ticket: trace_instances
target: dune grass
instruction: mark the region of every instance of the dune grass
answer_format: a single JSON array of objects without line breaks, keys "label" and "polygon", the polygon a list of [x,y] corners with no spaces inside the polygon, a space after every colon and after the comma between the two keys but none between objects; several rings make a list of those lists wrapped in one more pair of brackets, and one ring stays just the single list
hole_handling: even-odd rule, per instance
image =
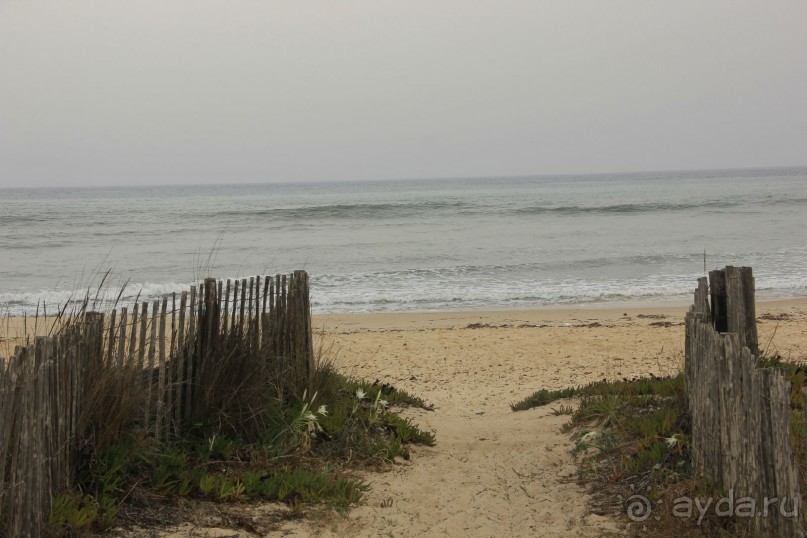
[{"label": "dune grass", "polygon": [[[573,444],[572,453],[578,461],[578,481],[588,486],[594,498],[593,512],[602,515],[615,516],[624,522],[628,536],[682,537],[750,536],[744,523],[735,518],[718,517],[712,509],[701,520],[696,510],[692,518],[673,517],[671,508],[679,498],[720,498],[723,494],[701,478],[693,467],[689,437],[691,432],[683,372],[671,376],[603,381],[556,391],[539,390],[511,407],[515,412],[556,403],[551,414],[571,416],[561,431],[570,434]],[[791,430],[795,455],[799,466],[801,492],[807,492],[807,448],[802,388],[805,384],[807,366],[784,361],[779,357],[763,357],[759,366],[784,369],[792,387],[791,407],[792,411]],[[647,499],[653,509],[652,516],[639,523],[631,521],[626,514],[637,495]]]},{"label": "dune grass", "polygon": [[137,427],[123,428],[123,434],[88,452],[80,462],[74,488],[54,500],[50,518],[52,534],[69,536],[91,530],[103,531],[118,523],[118,514],[139,506],[174,505],[176,499],[238,503],[258,501],[277,501],[293,506],[310,503],[330,506],[342,511],[361,502],[370,486],[355,474],[360,469],[382,469],[400,458],[409,459],[409,446],[413,444],[434,445],[435,437],[396,413],[396,407],[423,405],[420,400],[389,385],[380,386],[343,376],[325,364],[318,371],[320,392],[309,395],[305,390],[300,398],[287,397],[283,403],[267,398],[266,405],[249,422],[261,425],[238,435],[233,427],[217,427],[213,420],[170,442],[158,442]]},{"label": "dune grass", "polygon": [[617,380],[600,380],[582,386],[570,387],[558,390],[540,389],[524,399],[511,405],[512,411],[522,411],[546,405],[558,400],[586,396],[607,396],[611,395],[630,396],[671,396],[678,390],[680,381],[679,376],[650,376],[641,378]]}]

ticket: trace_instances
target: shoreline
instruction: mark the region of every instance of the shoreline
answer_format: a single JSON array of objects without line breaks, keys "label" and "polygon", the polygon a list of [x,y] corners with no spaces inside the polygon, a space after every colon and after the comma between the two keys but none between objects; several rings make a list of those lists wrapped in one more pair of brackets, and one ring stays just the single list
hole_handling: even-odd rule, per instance
[{"label": "shoreline", "polygon": [[[557,304],[541,306],[528,306],[521,308],[506,308],[496,307],[472,309],[412,310],[375,312],[312,313],[312,324],[315,330],[334,330],[340,327],[348,327],[368,329],[391,329],[412,328],[426,323],[435,328],[446,328],[465,323],[528,323],[545,322],[550,323],[581,319],[594,320],[649,316],[679,317],[682,322],[692,300],[666,300],[644,303],[634,301],[601,303]],[[57,316],[6,316],[0,317],[0,341],[24,336],[23,327],[36,328],[36,334],[32,330],[26,331],[30,335],[41,335]],[[756,298],[757,316],[772,312],[807,311],[807,297],[795,296],[780,298]]]},{"label": "shoreline", "polygon": [[[501,312],[591,310],[644,309],[661,309],[690,306],[693,294],[689,292],[685,294],[658,296],[641,296],[616,300],[609,299],[600,301],[594,300],[575,302],[564,302],[508,305],[504,304],[496,304],[477,306],[445,304],[444,308],[409,308],[397,309],[393,306],[390,310],[332,311],[322,310],[316,305],[311,306],[313,317],[393,314],[391,315],[450,313]],[[799,294],[794,292],[757,290],[756,304],[776,302],[807,301],[807,293]],[[33,314],[13,311],[11,304],[1,304],[0,309],[0,325],[6,319],[26,318],[32,320],[37,317],[36,309]],[[59,312],[63,304],[53,303],[50,312]],[[141,297],[141,302],[145,301],[150,302],[164,295],[156,295],[146,299]],[[116,307],[131,306],[131,303],[122,301]],[[50,313],[47,318],[56,317]],[[32,305],[25,309],[36,307]],[[170,298],[170,292],[166,295]],[[19,308],[18,304],[13,308]]]},{"label": "shoreline", "polygon": [[[503,324],[519,322],[529,324],[542,323],[553,324],[584,320],[598,321],[647,316],[664,316],[669,321],[682,322],[691,302],[677,302],[638,304],[634,302],[575,305],[553,305],[542,307],[517,309],[504,309],[500,308],[428,311],[331,313],[313,314],[312,323],[315,329],[328,331],[356,329],[374,330],[411,329],[426,324],[431,328],[456,328],[473,323]],[[757,316],[773,313],[796,312],[807,312],[807,297],[790,297],[784,298],[756,299]]]}]

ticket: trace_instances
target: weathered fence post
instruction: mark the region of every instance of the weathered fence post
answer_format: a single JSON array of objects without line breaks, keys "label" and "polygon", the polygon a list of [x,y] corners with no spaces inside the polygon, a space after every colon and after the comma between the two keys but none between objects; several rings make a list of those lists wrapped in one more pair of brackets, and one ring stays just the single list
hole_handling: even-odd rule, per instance
[{"label": "weathered fence post", "polygon": [[711,313],[712,323],[716,331],[722,333],[736,333],[740,335],[744,344],[757,355],[758,349],[755,308],[755,287],[751,268],[728,266],[724,269],[711,271],[709,275],[711,294]]},{"label": "weathered fence post", "polygon": [[[13,426],[13,419],[15,414],[16,396],[15,398],[17,376],[16,357],[12,356],[8,361],[0,357],[0,462],[6,463]],[[0,465],[0,514],[5,511],[5,503],[7,485],[6,476],[6,465]]]},{"label": "weathered fence post", "polygon": [[728,312],[727,314],[728,305],[726,291],[725,270],[715,270],[709,272],[709,283],[711,302],[711,320],[714,327],[717,332],[728,332]]},{"label": "weathered fence post", "polygon": [[[758,369],[758,346],[754,299],[754,282],[750,267],[729,267],[709,273],[711,308],[707,303],[704,279],[700,279],[694,302],[686,316],[685,357],[685,372],[690,414],[692,419],[691,447],[695,467],[721,489],[737,498],[753,498],[759,516],[748,520],[749,527],[763,536],[780,537],[803,536],[798,475],[791,442],[790,384],[779,369]],[[766,502],[775,499],[770,507]]]},{"label": "weathered fence post", "polygon": [[758,356],[758,345],[755,309],[755,285],[751,267],[737,267],[727,266],[725,270],[726,276],[726,291],[728,306],[728,332],[739,334],[743,345],[749,349]]}]

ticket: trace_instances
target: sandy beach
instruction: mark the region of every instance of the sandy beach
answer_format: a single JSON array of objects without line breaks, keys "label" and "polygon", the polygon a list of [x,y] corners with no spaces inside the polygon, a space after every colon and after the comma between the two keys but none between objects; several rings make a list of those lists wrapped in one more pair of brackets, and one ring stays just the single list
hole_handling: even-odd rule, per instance
[{"label": "sandy beach", "polygon": [[[676,372],[682,366],[685,306],[641,307],[625,308],[575,308],[520,311],[326,315],[314,317],[318,343],[331,352],[338,369],[349,375],[388,383],[421,396],[435,407],[431,410],[406,410],[422,427],[436,431],[437,445],[431,448],[415,447],[412,459],[385,473],[365,475],[372,486],[366,504],[352,510],[347,518],[334,514],[272,526],[266,507],[250,506],[256,526],[267,532],[251,535],[239,529],[238,536],[278,535],[289,536],[537,536],[599,536],[608,531],[618,531],[616,520],[591,514],[585,488],[574,481],[575,467],[568,438],[557,431],[567,418],[553,416],[549,407],[514,414],[508,406],[541,388],[556,389],[597,380]],[[807,360],[807,299],[757,302],[760,347],[791,360]],[[209,519],[186,524],[158,536],[234,536],[218,516],[212,514]],[[5,320],[2,345],[11,345],[20,333],[19,320]]]},{"label": "sandy beach", "polygon": [[[597,380],[676,372],[683,362],[683,319],[686,307],[667,307],[560,309],[523,311],[322,316],[316,319],[324,342],[333,341],[339,368],[354,376],[377,379],[420,395],[436,406],[433,412],[412,412],[421,424],[436,431],[438,443],[434,448],[416,448],[412,461],[390,473],[369,477],[373,484],[367,504],[352,511],[349,520],[334,519],[329,527],[315,529],[336,536],[347,532],[359,536],[538,536],[597,536],[616,528],[613,520],[589,514],[586,490],[576,484],[568,437],[557,432],[567,418],[552,416],[549,408],[513,413],[508,406],[541,388],[556,389]],[[757,306],[760,346],[792,360],[807,360],[807,299],[759,302]],[[381,507],[386,499],[394,500],[390,507]],[[302,528],[299,535],[314,531]]]}]

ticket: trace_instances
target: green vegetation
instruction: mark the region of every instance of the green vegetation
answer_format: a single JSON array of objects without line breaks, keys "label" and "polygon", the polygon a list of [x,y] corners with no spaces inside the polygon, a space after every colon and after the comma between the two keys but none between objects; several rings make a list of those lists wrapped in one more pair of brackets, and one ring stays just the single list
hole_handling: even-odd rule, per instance
[{"label": "green vegetation", "polygon": [[[665,510],[654,510],[652,516],[640,523],[628,525],[629,535],[666,537],[695,536],[744,536],[742,522],[729,518],[717,517],[712,510],[696,525],[697,511],[693,519],[673,517],[669,508],[681,497],[720,497],[722,493],[717,491],[694,472],[689,443],[690,428],[683,373],[673,376],[601,381],[582,386],[553,391],[540,390],[510,408],[520,411],[574,397],[580,402],[574,411],[569,404],[560,404],[550,412],[555,415],[571,415],[561,431],[570,433],[574,445],[572,452],[579,461],[578,477],[580,482],[588,485],[596,501],[595,512],[604,515],[619,515],[629,521],[626,515],[627,502],[632,496],[642,495],[654,506],[665,506]],[[802,389],[805,384],[805,365],[785,362],[776,357],[760,359],[760,367],[783,368],[792,385],[792,412],[791,429],[795,453],[800,469],[801,492],[807,491],[807,442],[805,438],[805,419]]]},{"label": "green vegetation", "polygon": [[625,396],[671,396],[679,389],[678,385],[683,381],[677,376],[670,376],[660,377],[652,376],[647,378],[627,379],[613,381],[601,380],[582,386],[565,388],[560,390],[551,390],[541,389],[519,402],[511,405],[512,411],[522,411],[549,404],[558,400],[586,396],[606,396],[610,395]]},{"label": "green vegetation", "polygon": [[[79,463],[74,489],[54,499],[49,522],[54,534],[67,536],[112,528],[119,513],[137,506],[171,505],[177,499],[239,503],[261,500],[282,502],[292,506],[311,503],[323,504],[342,511],[362,501],[369,484],[354,475],[356,470],[382,468],[400,458],[408,459],[410,444],[434,445],[434,434],[421,430],[409,420],[397,414],[396,408],[425,405],[422,400],[388,385],[373,384],[339,375],[329,364],[320,361],[313,377],[320,391],[309,394],[306,388],[298,398],[286,393],[282,402],[269,393],[263,399],[260,413],[248,418],[253,427],[236,436],[237,428],[211,420],[198,423],[188,434],[167,442],[158,442],[137,427],[126,427],[126,421],[121,421],[118,431],[125,432],[113,440],[104,435],[102,448],[91,451]],[[100,381],[99,394],[109,394],[103,387],[106,382],[118,387],[116,375]]]}]

